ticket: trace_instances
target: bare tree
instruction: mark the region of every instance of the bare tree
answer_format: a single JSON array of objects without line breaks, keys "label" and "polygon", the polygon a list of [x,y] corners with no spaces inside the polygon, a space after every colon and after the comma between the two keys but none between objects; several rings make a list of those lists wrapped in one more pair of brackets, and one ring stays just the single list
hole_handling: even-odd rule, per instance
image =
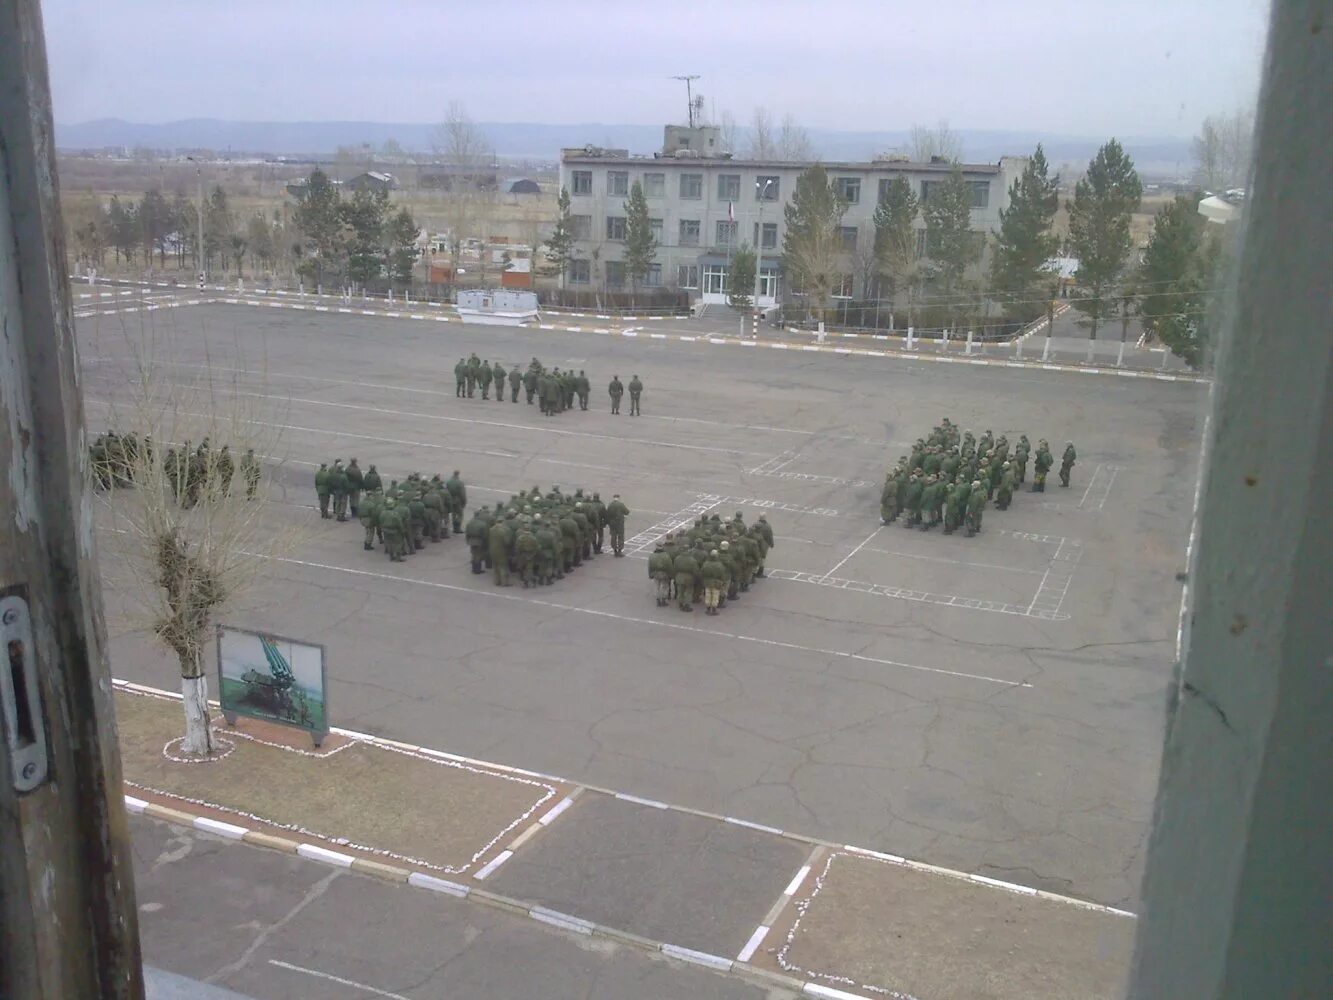
[{"label": "bare tree", "polygon": [[934,128],[923,125],[913,125],[911,132],[911,157],[913,162],[926,163],[931,161],[933,157],[941,157],[950,162],[955,162],[961,160],[963,153],[962,139],[950,129],[947,120],[941,119]]},{"label": "bare tree", "polygon": [[755,160],[771,160],[777,158],[777,148],[771,116],[767,110],[761,107],[755,107],[751,123],[747,152],[747,158]]},{"label": "bare tree", "polygon": [[1229,115],[1210,116],[1204,119],[1199,134],[1194,137],[1195,181],[1209,192],[1218,192],[1244,185],[1247,176],[1252,152],[1253,114],[1247,111],[1236,111]]},{"label": "bare tree", "polygon": [[798,124],[789,112],[784,116],[777,141],[779,159],[802,162],[814,161],[815,157],[813,145],[805,128]]},{"label": "bare tree", "polygon": [[722,152],[729,153],[737,153],[739,144],[738,125],[732,113],[724,110],[720,115],[719,124],[721,135]]},{"label": "bare tree", "polygon": [[203,756],[213,752],[204,652],[218,618],[251,586],[269,560],[286,552],[300,540],[296,529],[275,524],[266,481],[279,454],[281,416],[264,412],[256,402],[264,393],[251,373],[222,377],[222,371],[245,372],[245,364],[233,361],[226,368],[172,363],[166,357],[171,344],[157,332],[127,336],[128,355],[117,375],[123,394],[107,403],[108,427],[124,436],[97,439],[91,462],[110,529],[107,540],[118,556],[111,564],[129,577],[123,591],[134,603],[129,616],[156,636],[178,658],[185,722],[183,753]]},{"label": "bare tree", "polygon": [[[493,215],[495,191],[491,178],[494,172],[494,152],[485,134],[468,115],[463,105],[456,100],[449,104],[445,119],[433,132],[431,142],[434,151],[450,169],[443,215],[449,230],[448,237],[455,283],[459,269],[463,244],[480,224],[483,241],[489,235],[486,231]],[[483,245],[480,261],[484,277],[485,249]]]}]

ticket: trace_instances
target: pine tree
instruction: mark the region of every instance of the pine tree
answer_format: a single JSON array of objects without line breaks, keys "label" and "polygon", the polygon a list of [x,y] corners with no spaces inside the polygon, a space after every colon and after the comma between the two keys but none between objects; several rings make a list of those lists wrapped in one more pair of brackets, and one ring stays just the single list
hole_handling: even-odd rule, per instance
[{"label": "pine tree", "polygon": [[657,243],[652,232],[647,203],[640,184],[637,179],[631,187],[629,199],[624,203],[626,214],[626,235],[624,255],[625,272],[630,281],[632,297],[639,284],[647,275],[656,255]]},{"label": "pine tree", "polygon": [[874,251],[878,273],[884,279],[892,308],[901,292],[909,292],[909,317],[910,315],[910,293],[919,273],[919,264],[916,252],[915,221],[920,204],[906,176],[898,175],[893,178],[876,207],[873,218],[875,233]]},{"label": "pine tree", "polygon": [[387,266],[384,235],[385,219],[388,209],[388,192],[364,189],[356,192],[350,200],[342,202],[340,207],[344,224],[350,232],[348,247],[348,277],[350,281],[363,286],[378,280],[383,276]]},{"label": "pine tree", "polygon": [[294,215],[293,221],[303,236],[301,251],[302,260],[298,270],[318,285],[341,277],[345,263],[346,243],[338,190],[323,171],[317,168],[309,175],[304,193]]},{"label": "pine tree", "polygon": [[1011,317],[1024,321],[1035,318],[1043,308],[1041,300],[1050,284],[1050,276],[1044,266],[1056,252],[1059,241],[1052,231],[1052,223],[1059,206],[1058,188],[1060,176],[1048,177],[1048,166],[1043,147],[1039,144],[1020,177],[1016,178],[1009,190],[1009,207],[1000,211],[1000,225],[990,269],[991,297],[1007,306]]},{"label": "pine tree", "polygon": [[1089,165],[1086,175],[1076,186],[1074,199],[1070,204],[1070,248],[1080,264],[1076,276],[1077,291],[1072,304],[1090,318],[1091,340],[1095,340],[1099,321],[1116,311],[1116,285],[1131,250],[1130,217],[1140,204],[1142,185],[1131,160],[1117,141],[1111,138],[1098,152]]},{"label": "pine tree", "polygon": [[222,269],[227,270],[234,221],[229,206],[227,194],[219,185],[214,188],[204,206],[205,216],[204,248],[206,261],[211,261],[215,255],[220,256]]},{"label": "pine tree", "polygon": [[1197,369],[1202,363],[1207,346],[1207,313],[1211,297],[1207,291],[1216,281],[1215,272],[1220,244],[1206,233],[1207,224],[1196,209],[1201,195],[1179,196],[1160,210],[1154,218],[1153,230],[1138,273],[1139,310],[1143,326],[1175,354]]},{"label": "pine tree", "polygon": [[573,255],[575,238],[570,211],[571,201],[567,188],[562,188],[557,200],[557,215],[554,227],[544,246],[545,265],[538,271],[542,276],[558,278],[561,291],[563,292],[569,263]]},{"label": "pine tree", "polygon": [[117,263],[123,255],[127,263],[133,263],[135,249],[139,242],[137,231],[136,211],[133,204],[125,206],[114,194],[110,200],[108,212],[109,242],[115,251]]},{"label": "pine tree", "polygon": [[388,254],[388,268],[391,279],[400,286],[406,287],[412,284],[413,270],[418,256],[417,247],[418,227],[408,208],[404,207],[386,223],[386,242]]},{"label": "pine tree", "polygon": [[924,207],[929,258],[934,266],[944,300],[951,315],[955,317],[962,312],[960,290],[967,265],[977,258],[977,237],[970,228],[972,194],[959,166],[955,165],[944,182],[935,187]]},{"label": "pine tree", "polygon": [[742,244],[735,252],[732,257],[728,274],[728,304],[734,308],[747,309],[752,305],[757,263],[755,251],[747,244]]},{"label": "pine tree", "polygon": [[785,229],[783,244],[783,262],[794,288],[814,299],[821,319],[834,289],[841,279],[843,252],[838,230],[847,206],[832,186],[822,164],[815,164],[798,175],[792,199],[784,209]]}]

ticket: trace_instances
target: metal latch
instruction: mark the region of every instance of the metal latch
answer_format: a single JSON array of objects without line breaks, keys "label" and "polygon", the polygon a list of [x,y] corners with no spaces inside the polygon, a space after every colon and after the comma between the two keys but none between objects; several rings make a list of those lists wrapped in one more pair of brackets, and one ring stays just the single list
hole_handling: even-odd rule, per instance
[{"label": "metal latch", "polygon": [[32,791],[46,780],[48,771],[46,735],[28,603],[24,597],[12,593],[0,599],[0,629],[5,659],[0,674],[0,700],[3,704],[3,723],[13,785],[19,793]]}]

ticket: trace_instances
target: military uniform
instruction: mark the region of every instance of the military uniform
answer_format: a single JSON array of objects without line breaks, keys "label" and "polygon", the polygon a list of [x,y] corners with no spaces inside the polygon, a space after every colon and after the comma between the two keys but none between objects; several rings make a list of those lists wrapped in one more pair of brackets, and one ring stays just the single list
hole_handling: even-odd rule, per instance
[{"label": "military uniform", "polygon": [[608,390],[611,401],[611,414],[619,414],[621,399],[624,393],[624,387],[617,375],[613,375],[613,379],[609,384]]},{"label": "military uniform", "polygon": [[456,397],[460,398],[466,396],[466,387],[468,371],[467,363],[465,359],[461,358],[454,368],[454,372],[456,380]]},{"label": "military uniform", "polygon": [[[315,486],[317,493],[321,518],[326,519],[330,518],[329,507],[330,496],[329,473],[327,463],[321,463],[319,470],[315,474]],[[176,491],[179,497],[184,493],[182,479],[188,478],[188,472],[183,476],[178,472]],[[179,459],[175,464],[178,470],[182,467]]]},{"label": "military uniform", "polygon": [[484,572],[482,565],[486,552],[489,530],[485,521],[479,514],[474,514],[467,524],[465,532],[470,551],[472,574],[480,574]]},{"label": "military uniform", "polygon": [[462,523],[463,514],[467,504],[466,488],[457,469],[446,483],[447,490],[450,495],[452,502],[450,510],[454,533],[462,530]]},{"label": "military uniform", "polygon": [[636,373],[632,378],[628,386],[630,395],[631,407],[631,415],[640,415],[640,400],[643,389],[643,385]]},{"label": "military uniform", "polygon": [[489,399],[489,389],[494,376],[493,370],[490,365],[488,360],[483,360],[480,365],[477,373],[481,391],[481,397],[484,401]]},{"label": "military uniform", "polygon": [[683,611],[692,611],[691,603],[696,584],[696,577],[699,571],[699,566],[691,550],[685,550],[676,555],[673,561],[673,569],[675,577],[679,609]]},{"label": "military uniform", "polygon": [[395,500],[389,496],[377,512],[378,527],[385,544],[385,550],[391,561],[403,561],[405,553],[405,535]]},{"label": "military uniform", "polygon": [[506,374],[503,365],[498,361],[494,364],[492,372],[495,389],[495,398],[497,402],[504,402]]},{"label": "military uniform", "polygon": [[616,494],[606,508],[607,521],[611,531],[611,542],[615,556],[619,557],[623,556],[625,518],[630,514],[629,510]]},{"label": "military uniform", "polygon": [[256,495],[261,476],[260,465],[251,447],[242,458],[240,464],[240,469],[246,484],[246,491],[247,499],[253,499]]},{"label": "military uniform", "polygon": [[1070,473],[1076,461],[1076,452],[1073,443],[1068,441],[1062,456],[1061,467],[1059,471],[1059,475],[1062,487],[1068,487],[1070,484]]},{"label": "military uniform", "polygon": [[352,517],[359,517],[358,513],[361,493],[364,487],[364,476],[362,471],[359,467],[357,459],[353,458],[346,470],[348,506]]},{"label": "military uniform", "polygon": [[508,379],[511,391],[511,403],[517,403],[519,390],[522,379],[522,376],[517,365],[513,365],[508,375]]},{"label": "military uniform", "polygon": [[666,551],[663,544],[659,543],[649,556],[648,563],[648,575],[656,583],[656,593],[657,607],[666,606],[669,602],[674,571],[672,555]]},{"label": "military uniform", "polygon": [[491,527],[488,534],[489,551],[494,574],[494,581],[497,586],[511,586],[509,560],[513,534],[507,521],[497,521]]}]

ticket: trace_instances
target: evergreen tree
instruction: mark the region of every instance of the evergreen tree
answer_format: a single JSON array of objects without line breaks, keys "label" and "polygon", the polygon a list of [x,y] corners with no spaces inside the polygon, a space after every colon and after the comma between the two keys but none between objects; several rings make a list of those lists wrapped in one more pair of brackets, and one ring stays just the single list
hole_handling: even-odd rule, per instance
[{"label": "evergreen tree", "polygon": [[112,195],[108,210],[109,242],[115,252],[117,263],[123,256],[127,263],[133,263],[135,249],[140,241],[138,236],[135,207],[123,205],[117,197]]},{"label": "evergreen tree", "polygon": [[341,202],[340,212],[348,238],[347,251],[347,272],[349,281],[365,286],[382,278],[387,264],[384,235],[385,219],[388,209],[388,196],[386,191],[363,189],[356,192],[350,200]]},{"label": "evergreen tree", "polygon": [[1079,261],[1073,305],[1087,316],[1091,323],[1091,339],[1095,340],[1099,321],[1116,311],[1116,285],[1131,250],[1130,217],[1140,204],[1142,185],[1131,160],[1117,141],[1111,138],[1098,152],[1089,165],[1086,175],[1077,183],[1074,200],[1070,204],[1070,248]]},{"label": "evergreen tree", "polygon": [[151,262],[152,253],[158,252],[160,265],[165,267],[166,238],[172,229],[171,208],[159,190],[153,189],[145,192],[140,201],[136,214],[137,221],[141,234],[145,262]]},{"label": "evergreen tree", "polygon": [[838,230],[847,206],[831,184],[823,165],[816,163],[798,175],[791,201],[784,207],[785,229],[783,244],[783,262],[793,287],[815,301],[819,316],[823,318],[829,299],[842,276],[843,250]]},{"label": "evergreen tree", "polygon": [[1024,321],[1035,318],[1042,310],[1042,299],[1050,283],[1050,276],[1044,266],[1056,252],[1059,241],[1052,231],[1052,223],[1059,206],[1058,188],[1060,176],[1048,177],[1048,167],[1043,148],[1039,144],[1020,177],[1016,178],[1009,190],[1009,207],[1000,211],[1000,225],[990,271],[991,297],[1007,305],[1011,317]]},{"label": "evergreen tree", "polygon": [[198,271],[198,225],[195,205],[188,199],[183,191],[178,190],[172,199],[170,212],[172,223],[176,237],[177,257],[177,267],[183,267],[186,254],[190,255],[194,261],[194,270]]},{"label": "evergreen tree", "polygon": [[318,284],[339,279],[345,266],[346,240],[338,190],[323,171],[317,168],[309,175],[304,194],[294,214],[294,223],[304,239],[295,247],[301,259],[298,271]]},{"label": "evergreen tree", "polygon": [[920,204],[906,176],[898,175],[893,178],[876,207],[873,218],[875,228],[874,251],[878,274],[884,280],[892,308],[900,294],[910,291],[919,273],[919,266],[916,250],[915,221]]},{"label": "evergreen tree", "polygon": [[206,262],[211,262],[215,256],[221,257],[221,268],[226,271],[231,250],[231,239],[234,221],[229,206],[227,194],[220,186],[215,186],[205,205],[204,249]]},{"label": "evergreen tree", "polygon": [[1197,212],[1200,195],[1191,196],[1180,195],[1160,210],[1154,218],[1153,230],[1138,272],[1139,310],[1143,326],[1157,337],[1166,347],[1193,367],[1200,367],[1207,349],[1209,289],[1215,283],[1220,243],[1206,232],[1207,223]]},{"label": "evergreen tree", "polygon": [[944,300],[951,316],[955,318],[962,312],[960,290],[967,265],[978,257],[977,235],[970,228],[972,200],[971,190],[963,176],[961,168],[956,163],[945,181],[934,188],[924,207],[929,258],[934,266]]},{"label": "evergreen tree", "polygon": [[557,202],[557,215],[554,227],[544,246],[545,263],[538,272],[544,276],[558,278],[561,291],[565,289],[565,281],[570,260],[572,259],[575,239],[570,211],[571,201],[568,190],[562,187]]},{"label": "evergreen tree", "polygon": [[259,212],[251,217],[247,225],[246,235],[253,261],[257,262],[262,267],[271,268],[274,262],[276,251],[273,231],[264,212]]},{"label": "evergreen tree", "polygon": [[752,306],[757,264],[755,251],[747,244],[743,244],[733,254],[728,275],[728,304],[734,308],[746,309]]},{"label": "evergreen tree", "polygon": [[626,235],[624,256],[625,272],[630,281],[632,295],[646,275],[656,255],[657,243],[652,233],[646,200],[640,184],[637,179],[631,187],[629,199],[624,203],[626,214]]},{"label": "evergreen tree", "polygon": [[388,250],[388,268],[391,279],[401,287],[408,287],[412,284],[413,271],[418,255],[417,247],[418,227],[407,207],[403,207],[386,222],[386,243]]}]

